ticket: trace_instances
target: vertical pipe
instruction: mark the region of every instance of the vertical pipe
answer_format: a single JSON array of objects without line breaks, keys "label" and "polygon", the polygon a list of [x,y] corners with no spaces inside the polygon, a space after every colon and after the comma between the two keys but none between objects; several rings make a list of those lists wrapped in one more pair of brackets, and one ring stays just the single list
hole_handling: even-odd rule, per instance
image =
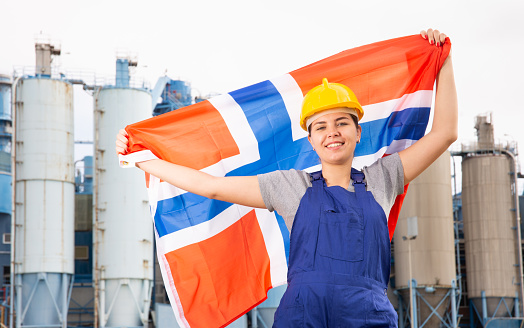
[{"label": "vertical pipe", "polygon": [[62,273],[62,323],[62,328],[67,328],[67,322],[68,304],[67,300],[68,296],[68,287],[69,279],[68,274],[64,273]]},{"label": "vertical pipe", "polygon": [[94,237],[93,235],[94,273],[94,279],[93,283],[94,291],[94,328],[99,328],[99,322],[103,322],[99,318],[100,305],[99,300],[100,295],[99,290],[99,285],[100,281],[99,277],[98,252],[98,235],[99,231],[98,214],[98,186],[99,182],[98,171],[98,121],[97,106],[98,98],[101,87],[95,89],[93,100],[94,109],[94,153],[95,159],[93,165],[93,171],[95,175],[94,183],[93,208],[94,217],[93,230]]},{"label": "vertical pipe", "polygon": [[451,300],[452,320],[452,326],[453,328],[457,328],[457,315],[456,296],[456,285],[455,280],[452,280],[451,293]]},{"label": "vertical pipe", "polygon": [[518,292],[516,292],[515,303],[515,311],[514,316],[515,318],[519,318],[520,316],[520,312],[519,297]]},{"label": "vertical pipe", "polygon": [[415,328],[416,324],[414,323],[413,298],[413,293],[412,282],[413,284],[412,278],[413,280],[412,273],[411,252],[411,241],[412,240],[408,239],[408,248],[409,268],[409,273],[410,281],[409,279],[410,297],[410,318],[411,328]]},{"label": "vertical pipe", "polygon": [[16,262],[15,253],[16,231],[16,224],[15,220],[16,214],[16,146],[16,136],[17,126],[16,115],[17,111],[16,100],[17,85],[21,77],[17,77],[12,85],[11,96],[12,126],[13,126],[11,138],[11,146],[12,144],[11,155],[12,196],[11,231],[11,252],[10,275],[10,327],[13,327],[14,321],[14,303],[15,287],[14,289],[15,281],[15,260]]},{"label": "vertical pipe", "polygon": [[520,284],[519,288],[520,294],[520,303],[521,307],[524,303],[524,275],[523,262],[522,258],[523,256],[522,247],[521,224],[520,212],[519,208],[518,189],[518,167],[516,159],[514,154],[509,151],[503,150],[502,152],[511,158],[513,166],[513,172],[514,194],[514,204],[516,220],[517,244],[518,263],[519,271],[519,278]]},{"label": "vertical pipe", "polygon": [[485,292],[483,289],[481,292],[482,310],[482,325],[484,326],[487,321],[488,316],[487,309],[487,304]]},{"label": "vertical pipe", "polygon": [[415,279],[412,279],[410,282],[410,286],[414,286],[416,288],[412,289],[412,294],[411,294],[413,299],[412,303],[413,307],[412,309],[413,321],[413,327],[417,328],[418,326],[418,321],[417,314],[418,312],[416,298],[416,289],[417,283]]},{"label": "vertical pipe", "polygon": [[462,285],[461,272],[460,249],[459,224],[459,220],[457,211],[455,209],[455,201],[457,193],[456,180],[456,175],[455,156],[451,156],[453,163],[453,172],[454,170],[453,177],[454,184],[453,205],[453,212],[455,244],[456,256],[456,267],[457,279],[456,284],[459,290],[459,295],[462,296]]},{"label": "vertical pipe", "polygon": [[[22,298],[18,297],[16,301],[17,305],[17,309],[19,309],[20,310],[18,314],[15,313],[16,317],[16,328],[20,328],[21,326],[23,310],[22,312]],[[15,275],[16,285],[16,294],[21,296],[22,294],[22,287],[21,276],[22,275],[19,274]]]},{"label": "vertical pipe", "polygon": [[470,328],[475,328],[474,321],[475,323],[475,314],[474,316],[475,311],[475,307],[472,300],[470,298],[469,303],[470,321]]},{"label": "vertical pipe", "polygon": [[257,308],[258,307],[254,307],[251,311],[251,327],[254,328],[258,328]]},{"label": "vertical pipe", "polygon": [[144,304],[143,311],[141,314],[141,318],[142,322],[144,325],[144,327],[147,327],[147,323],[149,311],[149,309],[151,302],[151,295],[149,292],[151,289],[151,282],[148,280],[144,280],[143,283],[144,288],[143,289]]},{"label": "vertical pipe", "polygon": [[101,294],[100,292],[100,303],[99,301],[100,307],[99,314],[100,328],[104,328],[106,323],[105,316],[105,280],[103,276],[103,271],[101,271],[100,274],[101,276],[99,281]]}]

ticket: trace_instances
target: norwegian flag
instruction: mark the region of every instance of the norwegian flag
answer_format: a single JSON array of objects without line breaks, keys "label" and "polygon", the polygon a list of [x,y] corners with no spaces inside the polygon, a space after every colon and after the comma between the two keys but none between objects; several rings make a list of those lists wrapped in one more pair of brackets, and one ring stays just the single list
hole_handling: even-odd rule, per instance
[{"label": "norwegian flag", "polygon": [[[379,42],[345,51],[274,79],[269,80],[128,126],[130,153],[120,156],[120,165],[132,167],[137,162],[157,158],[203,171],[216,176],[243,176],[290,169],[312,171],[320,169],[319,159],[307,140],[307,134],[298,125],[303,96],[325,78],[329,81],[347,85],[354,91],[364,109],[361,143],[357,145],[353,166],[357,168],[372,164],[379,158],[405,149],[422,137],[428,124],[436,75],[450,51],[449,38],[442,47],[432,46],[418,35]],[[152,176],[146,176],[151,212],[155,225],[157,253],[166,289],[178,323],[182,327],[224,327],[266,299],[268,290],[286,282],[289,241],[289,232],[278,213],[212,200],[184,191]],[[388,224],[392,237],[404,195],[400,195],[390,214]]]}]

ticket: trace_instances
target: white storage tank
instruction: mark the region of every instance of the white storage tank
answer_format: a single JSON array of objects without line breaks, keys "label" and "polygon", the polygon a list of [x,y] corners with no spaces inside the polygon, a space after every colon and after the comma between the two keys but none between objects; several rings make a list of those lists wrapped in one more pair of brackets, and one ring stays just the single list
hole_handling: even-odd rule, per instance
[{"label": "white storage tank", "polygon": [[[411,254],[412,276],[417,282],[417,291],[434,309],[445,298],[452,285],[452,280],[456,280],[456,266],[454,242],[453,214],[450,163],[450,152],[445,152],[427,169],[419,176],[411,182],[400,213],[395,235],[394,253],[395,259],[395,280],[397,288],[402,288],[401,293],[405,302],[409,305],[409,284],[410,276],[408,243],[411,243]],[[432,310],[424,301],[418,301],[418,324],[423,323],[429,317],[428,326],[433,327],[438,327],[441,321],[436,315],[432,315]],[[413,240],[403,240],[403,236],[407,236],[407,221],[408,217],[418,217],[418,236]],[[450,302],[449,296],[438,308],[438,314],[442,317]]]},{"label": "white storage tank", "polygon": [[98,302],[99,327],[138,327],[147,326],[153,276],[153,225],[149,209],[144,173],[137,169],[123,169],[119,167],[115,149],[115,137],[120,129],[129,124],[151,117],[151,94],[145,89],[122,87],[103,87],[95,96],[95,161],[94,214],[95,227],[93,239],[95,254],[94,268],[95,286],[95,296]]},{"label": "white storage tank", "polygon": [[74,265],[74,167],[73,154],[74,148],[73,125],[73,86],[63,81],[49,78],[28,78],[20,80],[16,89],[16,216],[15,272],[16,293],[15,298],[16,326],[49,326],[66,327],[66,317]]}]

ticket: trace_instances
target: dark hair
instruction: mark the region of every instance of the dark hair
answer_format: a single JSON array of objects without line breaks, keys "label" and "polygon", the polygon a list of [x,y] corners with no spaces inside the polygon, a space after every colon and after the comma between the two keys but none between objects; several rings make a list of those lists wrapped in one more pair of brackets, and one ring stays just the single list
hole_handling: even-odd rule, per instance
[{"label": "dark hair", "polygon": [[[359,122],[358,124],[358,119],[355,115],[351,115],[350,113],[350,115],[353,120],[357,130],[358,130]],[[307,127],[308,131],[308,135],[311,136],[311,128],[312,124],[311,124]]]}]

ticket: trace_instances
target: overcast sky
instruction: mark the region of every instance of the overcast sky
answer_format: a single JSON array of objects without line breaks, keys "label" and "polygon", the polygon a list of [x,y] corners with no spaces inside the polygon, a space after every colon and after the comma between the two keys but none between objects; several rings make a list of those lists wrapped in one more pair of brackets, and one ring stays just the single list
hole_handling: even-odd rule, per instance
[{"label": "overcast sky", "polygon": [[[191,82],[195,94],[223,93],[283,74],[346,49],[378,41],[416,33],[429,27],[437,28],[449,35],[453,45],[453,57],[459,100],[459,144],[474,140],[474,116],[492,111],[496,138],[519,141],[520,148],[524,150],[524,111],[520,98],[524,91],[524,40],[523,29],[524,1],[499,0],[495,1],[469,0],[419,1],[363,0],[359,1],[311,0],[290,1],[282,0],[247,0],[123,1],[101,0],[83,1],[69,0],[44,1],[2,0],[0,26],[0,73],[11,74],[14,66],[35,66],[34,41],[37,34],[42,32],[61,44],[62,54],[59,60],[64,71],[81,71],[94,73],[99,77],[115,75],[116,51],[125,50],[138,54],[137,75],[145,78],[153,86],[166,71],[168,76]],[[81,90],[75,93],[75,109],[79,118],[91,109],[90,96]],[[90,129],[85,132],[78,131],[76,139],[86,140],[93,137]]]}]

